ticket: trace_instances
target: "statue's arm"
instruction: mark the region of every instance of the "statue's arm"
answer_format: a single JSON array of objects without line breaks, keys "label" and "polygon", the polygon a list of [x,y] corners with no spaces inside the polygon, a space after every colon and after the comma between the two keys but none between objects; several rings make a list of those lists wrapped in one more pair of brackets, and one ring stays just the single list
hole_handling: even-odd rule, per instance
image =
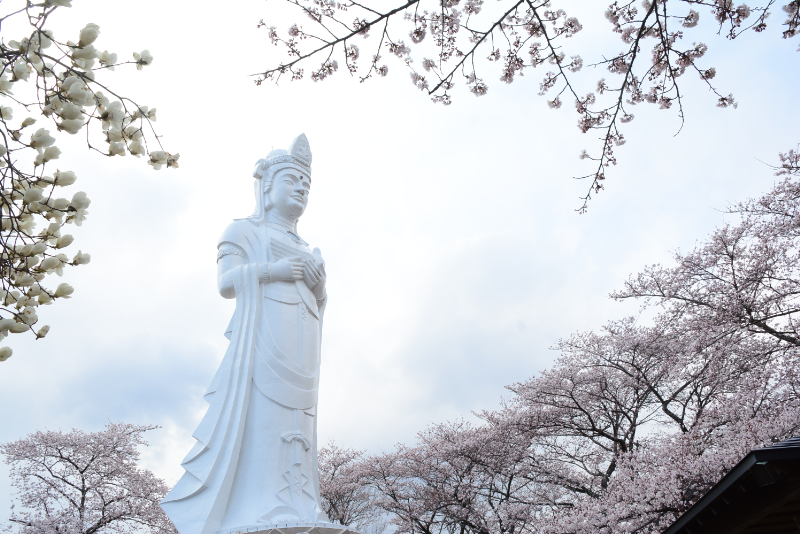
[{"label": "statue's arm", "polygon": [[231,243],[222,243],[219,248],[217,261],[218,267],[218,289],[222,297],[228,299],[235,298],[234,280],[232,271],[234,267],[247,264],[248,260],[246,253],[238,246]]}]

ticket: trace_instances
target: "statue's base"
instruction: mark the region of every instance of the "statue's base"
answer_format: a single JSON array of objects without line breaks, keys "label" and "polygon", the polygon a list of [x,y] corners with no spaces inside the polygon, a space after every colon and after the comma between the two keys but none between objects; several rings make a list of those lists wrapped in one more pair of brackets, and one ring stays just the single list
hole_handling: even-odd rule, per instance
[{"label": "statue's base", "polygon": [[219,530],[216,534],[302,534],[306,533],[311,534],[360,534],[346,526],[338,524],[325,522],[298,522],[296,523],[262,524],[240,527],[223,531]]}]

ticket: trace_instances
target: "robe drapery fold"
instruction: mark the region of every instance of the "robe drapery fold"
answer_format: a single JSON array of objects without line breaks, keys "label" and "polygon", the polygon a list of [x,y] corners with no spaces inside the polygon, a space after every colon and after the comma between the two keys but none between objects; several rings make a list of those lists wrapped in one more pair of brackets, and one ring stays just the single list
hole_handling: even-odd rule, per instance
[{"label": "robe drapery fold", "polygon": [[197,442],[182,463],[186,472],[162,502],[162,506],[170,517],[181,518],[180,534],[214,534],[218,528],[230,495],[232,480],[236,472],[250,397],[252,391],[257,317],[261,296],[257,263],[234,267],[232,274],[236,296],[236,308],[232,322],[233,327],[229,347],[205,397],[211,405],[193,435]]}]

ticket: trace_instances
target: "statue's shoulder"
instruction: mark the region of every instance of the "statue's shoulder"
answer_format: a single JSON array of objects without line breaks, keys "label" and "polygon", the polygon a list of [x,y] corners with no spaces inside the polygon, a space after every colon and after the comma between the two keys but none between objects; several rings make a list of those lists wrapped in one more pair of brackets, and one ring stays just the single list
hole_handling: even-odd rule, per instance
[{"label": "statue's shoulder", "polygon": [[237,219],[230,223],[223,232],[218,241],[218,248],[224,244],[229,243],[242,247],[248,242],[248,236],[251,235],[254,230],[255,226],[249,219]]}]

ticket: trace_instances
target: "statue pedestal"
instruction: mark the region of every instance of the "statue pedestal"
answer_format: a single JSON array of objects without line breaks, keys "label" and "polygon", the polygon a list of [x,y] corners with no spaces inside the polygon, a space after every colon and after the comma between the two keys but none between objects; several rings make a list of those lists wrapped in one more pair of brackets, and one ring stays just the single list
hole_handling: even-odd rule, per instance
[{"label": "statue pedestal", "polygon": [[272,525],[256,525],[223,531],[218,531],[218,534],[304,534],[360,534],[346,526],[338,524],[325,522],[299,522],[297,523],[284,523]]}]

